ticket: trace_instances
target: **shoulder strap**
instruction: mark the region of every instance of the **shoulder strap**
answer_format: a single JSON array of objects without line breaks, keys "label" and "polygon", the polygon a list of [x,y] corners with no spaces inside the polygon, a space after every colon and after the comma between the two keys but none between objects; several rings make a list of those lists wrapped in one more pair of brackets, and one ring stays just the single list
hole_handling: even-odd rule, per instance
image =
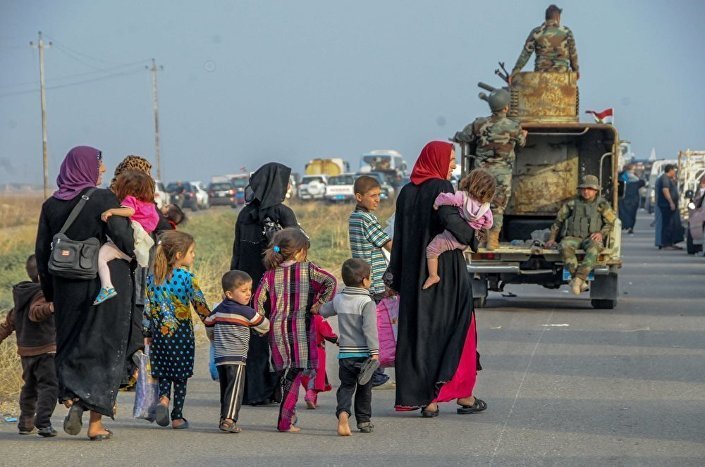
[{"label": "shoulder strap", "polygon": [[84,207],[86,203],[90,198],[90,197],[97,188],[92,188],[82,195],[80,200],[76,206],[74,207],[69,216],[62,227],[59,233],[64,234],[73,223]]}]

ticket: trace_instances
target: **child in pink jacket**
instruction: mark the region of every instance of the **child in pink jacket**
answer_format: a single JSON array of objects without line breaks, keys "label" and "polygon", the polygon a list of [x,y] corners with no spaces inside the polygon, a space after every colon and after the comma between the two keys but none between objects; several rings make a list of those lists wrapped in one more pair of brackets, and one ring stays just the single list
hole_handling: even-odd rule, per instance
[{"label": "child in pink jacket", "polygon": [[[459,190],[455,193],[440,193],[434,203],[434,210],[441,206],[458,206],[461,217],[467,221],[470,227],[477,231],[491,228],[493,224],[493,217],[490,208],[490,202],[494,196],[496,187],[495,177],[487,171],[482,169],[475,169],[462,179],[459,184]],[[446,230],[433,238],[426,250],[428,277],[423,286],[424,290],[441,281],[438,272],[438,258],[443,252],[455,249],[465,250],[468,246],[458,241],[450,231]]]}]

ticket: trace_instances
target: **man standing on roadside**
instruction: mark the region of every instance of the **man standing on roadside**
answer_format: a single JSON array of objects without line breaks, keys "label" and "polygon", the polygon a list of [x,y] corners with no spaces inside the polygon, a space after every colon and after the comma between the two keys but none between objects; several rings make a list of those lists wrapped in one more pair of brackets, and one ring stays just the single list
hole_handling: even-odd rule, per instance
[{"label": "man standing on roadside", "polygon": [[[661,231],[659,249],[670,250],[682,250],[682,248],[674,244],[683,239],[676,239],[676,222],[680,222],[680,215],[678,211],[678,202],[679,196],[676,178],[676,166],[672,164],[666,164],[664,168],[664,173],[656,180],[655,191],[657,199],[657,206],[661,215],[661,223],[660,227]],[[677,215],[677,219],[673,218]]]}]

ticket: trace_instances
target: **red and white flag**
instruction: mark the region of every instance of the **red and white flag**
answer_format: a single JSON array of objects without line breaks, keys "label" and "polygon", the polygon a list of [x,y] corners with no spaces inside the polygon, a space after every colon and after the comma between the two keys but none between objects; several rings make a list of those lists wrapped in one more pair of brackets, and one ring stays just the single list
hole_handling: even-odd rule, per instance
[{"label": "red and white flag", "polygon": [[611,107],[600,112],[593,111],[588,109],[585,113],[593,115],[597,123],[601,123],[612,124],[613,122],[613,110]]}]

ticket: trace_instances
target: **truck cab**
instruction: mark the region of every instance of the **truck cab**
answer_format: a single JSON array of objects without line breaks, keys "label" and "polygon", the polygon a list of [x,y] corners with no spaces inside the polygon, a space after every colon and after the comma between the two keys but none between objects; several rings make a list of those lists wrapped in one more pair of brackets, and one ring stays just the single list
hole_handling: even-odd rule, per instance
[{"label": "truck cab", "polygon": [[[599,195],[609,201],[616,213],[618,201],[618,167],[620,151],[619,137],[616,128],[610,124],[580,123],[577,117],[577,87],[565,93],[554,83],[541,81],[541,77],[528,77],[534,80],[522,88],[521,75],[563,75],[554,77],[564,79],[571,73],[521,73],[511,86],[512,104],[509,115],[521,121],[522,129],[529,131],[524,148],[515,147],[516,159],[513,170],[511,199],[505,213],[499,248],[490,251],[483,248],[467,253],[468,269],[472,277],[473,295],[476,307],[485,306],[488,291],[502,291],[506,284],[536,284],[554,290],[569,281],[564,275],[562,259],[559,250],[544,248],[543,244],[561,206],[577,195],[579,180],[586,175],[596,175],[602,188]],[[593,307],[610,309],[616,306],[618,294],[618,271],[621,266],[621,224],[618,219],[614,228],[605,240],[605,247],[599,257],[590,286],[590,296]],[[463,175],[474,168],[473,148],[464,143],[461,147]],[[536,90],[545,85],[553,100],[558,102],[564,110],[545,109],[546,102],[552,102]],[[584,251],[578,250],[578,260],[582,259]]]}]

